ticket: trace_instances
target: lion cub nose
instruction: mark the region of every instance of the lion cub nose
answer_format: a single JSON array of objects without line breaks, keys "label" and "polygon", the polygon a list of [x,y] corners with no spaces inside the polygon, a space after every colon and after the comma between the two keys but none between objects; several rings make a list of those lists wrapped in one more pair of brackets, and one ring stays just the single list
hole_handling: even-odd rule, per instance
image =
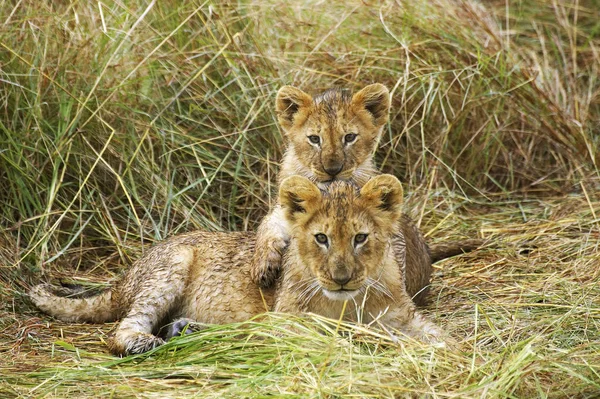
[{"label": "lion cub nose", "polygon": [[346,284],[350,281],[351,277],[350,273],[346,272],[337,272],[332,274],[332,278],[335,283],[340,285],[341,286],[345,285]]}]

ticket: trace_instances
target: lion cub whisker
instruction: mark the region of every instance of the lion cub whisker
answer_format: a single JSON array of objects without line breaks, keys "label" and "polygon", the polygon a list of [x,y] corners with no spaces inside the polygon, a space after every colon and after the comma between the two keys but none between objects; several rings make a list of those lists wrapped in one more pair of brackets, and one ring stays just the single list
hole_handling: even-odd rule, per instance
[{"label": "lion cub whisker", "polygon": [[311,291],[307,293],[307,295],[301,301],[302,305],[304,306],[310,302],[314,297],[316,294],[320,293],[322,289],[317,280],[316,282],[316,279],[313,283]]},{"label": "lion cub whisker", "polygon": [[393,296],[389,289],[382,283],[378,280],[373,279],[369,277],[366,282],[366,286],[371,287],[377,292],[378,292],[389,298],[393,298]]},{"label": "lion cub whisker", "polygon": [[313,277],[306,285],[305,287],[300,293],[298,297],[301,302],[304,303],[310,301],[315,294],[320,290],[320,287],[317,280]]}]

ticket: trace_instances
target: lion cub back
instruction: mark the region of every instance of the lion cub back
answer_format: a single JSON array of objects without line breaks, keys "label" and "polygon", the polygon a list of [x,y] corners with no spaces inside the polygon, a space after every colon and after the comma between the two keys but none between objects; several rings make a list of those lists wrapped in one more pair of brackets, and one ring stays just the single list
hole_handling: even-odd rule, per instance
[{"label": "lion cub back", "polygon": [[221,324],[244,321],[256,315],[270,310],[273,304],[274,288],[260,290],[250,277],[250,259],[254,250],[255,236],[252,232],[196,232],[175,238],[172,244],[188,246],[193,249],[194,257],[189,272],[185,288],[174,316],[192,319],[198,322],[208,324]]}]

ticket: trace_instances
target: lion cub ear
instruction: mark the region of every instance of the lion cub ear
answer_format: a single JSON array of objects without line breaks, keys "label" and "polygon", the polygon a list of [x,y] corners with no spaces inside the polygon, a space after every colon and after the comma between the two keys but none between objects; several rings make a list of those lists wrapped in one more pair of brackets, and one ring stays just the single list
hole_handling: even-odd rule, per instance
[{"label": "lion cub ear", "polygon": [[280,185],[279,194],[280,202],[288,221],[295,221],[303,214],[310,214],[316,208],[322,197],[321,191],[315,184],[305,177],[295,175],[287,178],[282,181]]},{"label": "lion cub ear", "polygon": [[371,179],[366,183],[360,191],[360,199],[367,208],[377,210],[384,213],[383,217],[390,220],[397,220],[402,216],[403,190],[400,181],[394,176],[387,174],[382,174]]},{"label": "lion cub ear", "polygon": [[354,94],[351,101],[351,105],[355,111],[359,111],[366,110],[372,117],[372,123],[378,127],[382,126],[389,120],[390,98],[389,90],[383,84],[371,84]]},{"label": "lion cub ear", "polygon": [[276,101],[276,110],[279,123],[286,132],[296,123],[307,116],[308,110],[313,103],[312,97],[308,94],[299,89],[292,86],[284,86],[278,91]]}]

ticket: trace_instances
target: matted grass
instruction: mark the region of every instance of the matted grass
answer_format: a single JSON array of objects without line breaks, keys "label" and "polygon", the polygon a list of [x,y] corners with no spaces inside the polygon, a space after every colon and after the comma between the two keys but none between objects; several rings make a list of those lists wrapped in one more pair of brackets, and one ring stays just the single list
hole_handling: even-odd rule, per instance
[{"label": "matted grass", "polygon": [[[600,391],[599,218],[597,153],[600,121],[599,53],[600,13],[595,2],[487,2],[487,8],[469,1],[351,2],[175,2],[23,2],[0,3],[0,301],[0,397],[416,397],[596,397]],[[387,335],[361,326],[338,325],[316,317],[301,319],[280,314],[234,326],[221,326],[176,340],[147,355],[121,359],[109,355],[103,342],[112,325],[65,325],[35,311],[25,296],[27,287],[42,280],[60,279],[101,286],[114,279],[154,241],[192,229],[226,230],[253,229],[269,207],[284,142],[274,121],[274,92],[285,83],[316,91],[338,84],[355,89],[372,82],[384,82],[393,92],[392,118],[376,155],[381,168],[402,178],[408,195],[406,208],[433,242],[478,236],[492,239],[493,246],[436,264],[431,303],[424,311],[458,342],[446,349],[404,340],[394,344]],[[330,334],[316,333],[327,324]]]}]

